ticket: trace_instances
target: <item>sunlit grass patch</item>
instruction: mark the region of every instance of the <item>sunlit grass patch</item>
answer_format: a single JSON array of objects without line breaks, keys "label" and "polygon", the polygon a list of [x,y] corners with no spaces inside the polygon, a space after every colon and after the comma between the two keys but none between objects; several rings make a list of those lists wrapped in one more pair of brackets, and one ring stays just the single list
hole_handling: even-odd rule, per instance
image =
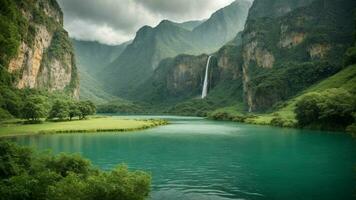
[{"label": "sunlit grass patch", "polygon": [[108,132],[113,131],[118,132],[138,130],[144,129],[160,125],[166,124],[167,122],[163,120],[142,120],[122,119],[111,117],[107,117],[103,118],[93,118],[86,120],[81,120],[58,122],[44,122],[40,124],[33,124],[11,123],[4,123],[0,125],[0,136],[22,135],[25,134],[35,134],[58,133],[64,133],[87,132]]}]

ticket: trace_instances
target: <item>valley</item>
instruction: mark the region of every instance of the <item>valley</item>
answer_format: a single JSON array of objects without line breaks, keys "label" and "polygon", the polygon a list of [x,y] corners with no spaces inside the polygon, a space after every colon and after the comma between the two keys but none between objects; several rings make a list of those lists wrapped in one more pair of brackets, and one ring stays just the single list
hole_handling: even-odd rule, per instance
[{"label": "valley", "polygon": [[194,200],[261,199],[265,200],[294,199],[353,199],[355,194],[356,132],[356,0],[172,0],[168,1],[150,0],[0,0],[0,200],[132,200],[189,199]]}]

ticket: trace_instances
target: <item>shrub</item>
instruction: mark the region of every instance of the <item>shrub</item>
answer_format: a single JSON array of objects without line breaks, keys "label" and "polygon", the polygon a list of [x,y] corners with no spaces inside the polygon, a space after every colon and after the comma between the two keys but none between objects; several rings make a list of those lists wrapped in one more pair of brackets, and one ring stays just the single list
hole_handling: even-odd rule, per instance
[{"label": "shrub", "polygon": [[94,200],[98,199],[105,200],[142,200],[148,197],[150,189],[151,178],[148,174],[141,171],[130,172],[126,166],[120,166],[110,171],[102,171],[93,167],[90,162],[78,155],[61,154],[56,156],[49,154],[34,154],[31,149],[25,147],[21,147],[6,141],[0,141],[0,200],[13,200],[17,199],[26,200],[48,200],[79,199]]},{"label": "shrub", "polygon": [[356,98],[347,91],[343,89],[335,89],[337,88],[327,90],[321,93],[310,93],[305,95],[302,99],[297,102],[295,111],[296,113],[296,117],[300,126],[314,125],[318,125],[322,127],[325,127],[337,129],[343,129],[354,122],[353,114],[356,109]]},{"label": "shrub", "polygon": [[295,127],[296,123],[295,125],[295,122],[289,119],[284,118],[277,116],[279,117],[275,117],[271,120],[270,124],[271,122],[271,125],[275,126],[284,127]]}]

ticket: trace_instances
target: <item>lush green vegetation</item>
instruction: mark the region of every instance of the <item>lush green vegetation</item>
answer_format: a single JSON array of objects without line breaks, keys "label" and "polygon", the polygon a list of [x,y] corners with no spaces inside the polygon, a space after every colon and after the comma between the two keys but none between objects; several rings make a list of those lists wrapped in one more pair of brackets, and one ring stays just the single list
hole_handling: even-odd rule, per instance
[{"label": "lush green vegetation", "polygon": [[307,88],[315,83],[328,77],[336,73],[340,70],[338,67],[326,62],[308,62],[304,63],[290,63],[282,67],[277,67],[271,70],[266,71],[257,76],[253,80],[252,88],[254,86],[255,93],[254,97],[255,103],[259,105],[259,110],[265,111],[271,108],[275,104],[286,100],[293,96],[303,89]]},{"label": "lush green vegetation", "polygon": [[138,130],[145,129],[161,125],[167,124],[166,120],[130,120],[122,119],[111,117],[97,117],[84,120],[60,121],[61,122],[46,121],[42,123],[32,124],[28,124],[18,120],[14,120],[6,121],[0,124],[0,136],[10,136],[28,134],[34,134],[57,133],[67,133],[90,132],[118,132]]},{"label": "lush green vegetation", "polygon": [[17,50],[20,44],[21,39],[24,38],[27,31],[25,31],[27,25],[28,26],[23,18],[19,13],[15,2],[11,0],[0,0],[0,53],[1,51],[0,60],[0,66],[7,66],[7,65],[11,58],[17,54]]},{"label": "lush green vegetation", "polygon": [[298,122],[300,126],[304,127],[316,125],[322,128],[331,129],[338,129],[345,130],[345,127],[352,124],[355,120],[353,115],[356,111],[356,98],[352,94],[347,91],[343,89],[331,89],[318,93],[308,93],[305,95],[297,102],[295,111]]},{"label": "lush green vegetation", "polygon": [[5,141],[0,141],[0,199],[3,200],[52,200],[75,199],[84,199],[93,200],[97,199],[108,200],[142,200],[149,196],[151,179],[150,175],[141,171],[129,171],[127,167],[122,165],[110,171],[103,171],[95,167],[87,160],[76,154],[65,154],[55,155],[37,152],[27,147],[21,147]]},{"label": "lush green vegetation", "polygon": [[74,117],[78,117],[83,120],[86,116],[94,114],[96,111],[95,105],[89,101],[84,101],[78,102],[69,97],[66,93],[60,92],[56,92],[52,93],[44,91],[28,89],[23,90],[19,90],[11,87],[1,86],[0,87],[2,90],[0,97],[0,106],[3,110],[0,110],[0,115],[5,117],[0,119],[2,120],[7,119],[13,117],[26,119],[33,122],[38,122],[41,118],[58,119],[62,120],[67,119],[71,119]]}]

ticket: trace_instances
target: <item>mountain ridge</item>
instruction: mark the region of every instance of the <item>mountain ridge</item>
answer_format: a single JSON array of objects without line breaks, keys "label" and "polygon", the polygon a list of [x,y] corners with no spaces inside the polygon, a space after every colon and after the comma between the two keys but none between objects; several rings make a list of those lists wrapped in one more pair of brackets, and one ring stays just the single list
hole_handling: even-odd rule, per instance
[{"label": "mountain ridge", "polygon": [[[100,74],[101,80],[105,80],[107,88],[114,94],[125,97],[130,91],[134,90],[137,86],[145,81],[152,73],[162,59],[175,56],[181,53],[186,53],[196,55],[203,53],[210,53],[217,50],[220,46],[229,41],[235,36],[238,31],[243,29],[244,23],[247,17],[248,11],[251,5],[250,1],[238,0],[238,3],[234,3],[212,14],[210,18],[202,23],[191,31],[180,27],[175,23],[164,19],[160,24],[155,27],[144,26],[138,30],[135,39],[113,63],[107,66],[105,70]],[[201,37],[202,34],[207,35],[211,34],[214,35],[225,34],[225,32],[234,32],[223,38],[217,37],[219,39],[212,41],[212,45],[207,45],[210,41],[210,37]],[[239,27],[235,30],[227,29],[225,25],[218,25],[227,23],[226,17],[235,18],[228,21],[230,25],[232,21]],[[226,12],[235,15],[225,15],[224,9],[239,11],[237,12]],[[198,27],[208,27],[203,29]],[[216,29],[217,25],[221,28]],[[115,84],[115,88],[111,87]],[[211,24],[216,24],[215,27]]]}]

